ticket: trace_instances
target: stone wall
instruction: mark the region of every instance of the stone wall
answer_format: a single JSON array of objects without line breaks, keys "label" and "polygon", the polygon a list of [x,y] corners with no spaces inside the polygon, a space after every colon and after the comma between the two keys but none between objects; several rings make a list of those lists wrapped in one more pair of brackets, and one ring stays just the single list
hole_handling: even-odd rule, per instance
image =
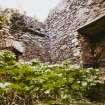
[{"label": "stone wall", "polygon": [[105,0],[63,0],[55,9],[51,11],[45,23],[46,25],[47,34],[49,35],[50,39],[50,54],[52,62],[61,61],[68,58],[73,60],[77,63],[82,61],[81,55],[81,45],[78,39],[79,35],[80,36],[77,31],[77,29],[86,24],[92,21],[96,18],[103,14],[105,14]]},{"label": "stone wall", "polygon": [[[6,16],[8,20],[7,24],[3,24],[3,25],[0,30],[0,39],[1,37],[0,44],[0,49],[7,49],[7,47],[9,44],[9,42],[8,44],[6,47],[5,43],[6,45],[6,39],[8,39],[8,41],[12,38],[12,40],[16,42],[18,42],[16,48],[17,46],[19,51],[19,46],[18,44],[21,43],[24,48],[24,52],[22,52],[22,55],[18,58],[25,60],[25,61],[27,60],[31,60],[36,58],[41,60],[44,61],[50,61],[50,58],[48,52],[48,46],[47,42],[50,42],[47,40],[49,40],[45,33],[45,25],[34,18],[24,15],[26,14],[22,14],[17,10],[10,9],[6,9],[4,10],[0,10],[0,16]],[[11,46],[9,47],[14,47],[11,43]],[[8,38],[10,37],[11,37],[9,40]]]},{"label": "stone wall", "polygon": [[[91,46],[90,45],[87,40],[83,38],[83,41],[81,41],[82,37],[81,37],[80,33],[77,32],[78,29],[86,24],[87,24],[94,20],[98,17],[105,14],[105,0],[62,0],[62,1],[54,10],[50,11],[49,15],[45,22],[43,23],[39,22],[35,19],[31,17],[26,16],[25,14],[21,14],[16,10],[14,11],[10,9],[2,10],[0,10],[0,15],[5,15],[7,16],[9,21],[6,27],[8,27],[9,36],[10,35],[17,41],[22,42],[25,49],[25,51],[21,57],[22,59],[26,60],[30,60],[36,58],[38,58],[44,61],[50,62],[54,63],[63,61],[64,60],[69,59],[75,63],[82,63],[83,61],[90,62],[91,62],[91,58],[93,57],[89,51],[91,50],[89,46]],[[88,59],[83,58],[83,54],[86,56],[89,55]],[[44,37],[40,36],[40,35],[41,34],[45,35]],[[82,52],[84,52],[85,51],[88,52],[87,54]],[[36,33],[37,30],[38,32],[39,34]]]},{"label": "stone wall", "polygon": [[20,38],[19,40],[24,43],[25,51],[25,53],[23,53],[22,59],[27,60],[31,60],[35,58],[39,58],[41,60],[46,62],[50,61],[50,59],[49,55],[47,51],[46,42],[47,44],[47,39],[36,35],[36,36],[29,33],[24,33]]},{"label": "stone wall", "polygon": [[[12,29],[11,32],[12,35],[16,35],[13,37],[17,37],[18,40],[22,42],[23,42],[25,48],[25,52],[23,54],[22,59],[26,60],[30,60],[36,58],[38,58],[43,61],[49,61],[50,58],[48,53],[47,52],[47,48],[48,50],[47,46],[48,38],[45,32],[45,25],[43,23],[39,22],[35,19],[31,17],[26,16],[21,14],[15,13],[17,14],[12,14],[12,15],[11,19],[10,19],[12,23],[11,24],[11,28],[9,29]],[[40,34],[42,34],[45,36],[40,36]],[[39,34],[39,35],[36,33],[37,31]]]}]

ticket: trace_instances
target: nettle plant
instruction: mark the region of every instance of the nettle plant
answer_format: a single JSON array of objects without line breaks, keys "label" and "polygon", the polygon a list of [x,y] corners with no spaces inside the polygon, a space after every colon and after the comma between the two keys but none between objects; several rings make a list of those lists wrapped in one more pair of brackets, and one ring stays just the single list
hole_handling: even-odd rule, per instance
[{"label": "nettle plant", "polygon": [[[103,87],[100,92],[103,93],[105,88],[104,87],[104,78],[101,77],[101,74],[99,70],[90,68],[89,69],[85,69],[76,65],[71,65],[70,61],[65,61],[60,64],[52,64],[42,63],[42,62],[38,60],[34,60],[27,63],[22,63],[16,62],[16,57],[12,52],[8,51],[1,51],[0,54],[0,104],[5,105],[10,105],[14,104],[19,105],[23,105],[23,103],[26,105],[40,105],[38,104],[47,105],[72,105],[71,103],[75,102],[72,100],[81,100],[87,97],[89,98],[90,94],[94,91],[94,88],[99,88],[99,86]],[[105,98],[102,94],[103,97],[100,98]],[[88,92],[91,90],[91,93]]]}]

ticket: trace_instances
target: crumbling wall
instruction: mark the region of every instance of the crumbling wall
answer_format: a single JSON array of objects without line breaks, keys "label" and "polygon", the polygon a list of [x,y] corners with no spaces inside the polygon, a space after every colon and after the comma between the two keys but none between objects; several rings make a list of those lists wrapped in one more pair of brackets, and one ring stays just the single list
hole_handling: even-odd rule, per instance
[{"label": "crumbling wall", "polygon": [[47,20],[46,21],[46,26],[47,34],[49,35],[50,39],[50,51],[51,59],[53,62],[65,60],[63,59],[71,59],[77,63],[81,62],[82,64],[81,51],[81,45],[78,39],[79,35],[80,36],[77,32],[77,29],[86,24],[92,21],[99,16],[105,13],[105,1],[103,0],[63,0],[55,9],[51,11],[49,15]]},{"label": "crumbling wall", "polygon": [[[15,35],[14,37],[17,37],[18,40],[22,42],[23,42],[25,48],[25,52],[23,54],[22,58],[25,60],[30,60],[35,58],[39,58],[41,60],[45,61],[49,61],[49,57],[50,58],[47,52],[47,48],[46,44],[48,40],[47,36],[45,32],[45,28],[44,30],[45,25],[43,23],[39,22],[35,19],[31,17],[26,16],[18,13],[16,13],[12,14],[12,15],[11,19],[10,19],[12,23],[11,22],[11,26],[10,30],[12,35],[13,33],[13,36],[15,32]],[[40,34],[35,33],[36,31]],[[43,37],[42,35],[43,33]]]},{"label": "crumbling wall", "polygon": [[[105,0],[62,0],[62,1],[54,10],[50,11],[49,15],[45,22],[46,23],[43,23],[39,22],[31,17],[26,16],[23,14],[18,13],[18,11],[15,11],[6,9],[4,13],[1,9],[0,12],[2,11],[8,18],[9,16],[10,21],[7,26],[9,31],[9,34],[14,37],[16,41],[24,42],[23,43],[25,48],[25,52],[23,54],[22,58],[26,60],[30,60],[34,58],[38,58],[44,61],[47,61],[55,63],[56,62],[62,61],[66,59],[70,59],[71,60],[75,63],[82,63],[83,59],[85,59],[85,58],[82,57],[83,48],[86,49],[87,52],[86,52],[89,57],[87,60],[86,58],[87,61],[92,62],[90,60],[92,56],[90,52],[89,43],[87,44],[86,40],[81,41],[84,42],[81,44],[80,42],[81,36],[77,31],[80,27],[92,21],[98,17],[100,17],[100,15],[105,14]],[[36,31],[46,34],[45,35],[45,37],[41,37],[40,35],[34,34],[32,34]],[[29,31],[31,28],[31,34]]]},{"label": "crumbling wall", "polygon": [[49,57],[50,59],[48,52],[47,54],[47,49],[45,43],[46,45],[47,41],[46,43],[47,39],[42,37],[33,35],[29,33],[24,33],[20,38],[19,40],[23,42],[25,47],[25,53],[23,53],[22,58],[25,60],[30,60],[36,58],[38,58],[43,61],[48,62],[49,62]]},{"label": "crumbling wall", "polygon": [[[23,48],[24,46],[24,51],[20,58],[21,59],[26,60],[24,61],[34,59],[36,58],[45,61],[49,61],[50,58],[48,53],[47,52],[47,48],[48,50],[47,46],[48,38],[45,34],[45,28],[44,30],[45,25],[37,20],[31,17],[24,15],[26,14],[21,14],[18,10],[6,9],[4,10],[0,10],[0,15],[6,16],[8,20],[8,23],[2,26],[2,28],[0,30],[0,37],[2,37],[1,41],[0,42],[0,49],[6,48],[7,47],[3,47],[3,43],[6,43],[5,39],[7,39],[11,36],[13,40],[18,42],[22,43]],[[17,47],[19,48],[18,44]]]}]

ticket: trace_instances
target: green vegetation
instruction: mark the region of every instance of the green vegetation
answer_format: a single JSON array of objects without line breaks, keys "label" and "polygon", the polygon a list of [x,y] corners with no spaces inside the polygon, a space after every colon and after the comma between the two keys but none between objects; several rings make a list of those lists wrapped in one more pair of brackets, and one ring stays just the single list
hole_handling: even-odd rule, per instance
[{"label": "green vegetation", "polygon": [[[101,103],[104,103],[105,96],[103,95],[105,94],[104,77],[103,79],[99,70],[90,68],[91,69],[84,69],[76,65],[72,65],[69,61],[62,62],[61,64],[54,64],[50,65],[46,63],[42,63],[41,61],[35,60],[32,61],[28,63],[22,63],[16,62],[16,58],[14,54],[12,52],[8,51],[1,51],[0,54],[0,105],[101,105]],[[94,101],[95,102],[90,102],[90,101]],[[100,104],[97,103],[100,102]]]},{"label": "green vegetation", "polygon": [[7,17],[2,15],[0,15],[0,27],[2,27],[2,26],[7,24],[8,22]]}]

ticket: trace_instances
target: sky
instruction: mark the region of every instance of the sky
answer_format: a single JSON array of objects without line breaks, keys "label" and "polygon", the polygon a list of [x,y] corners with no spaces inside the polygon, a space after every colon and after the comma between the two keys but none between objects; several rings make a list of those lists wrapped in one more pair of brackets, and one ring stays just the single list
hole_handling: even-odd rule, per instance
[{"label": "sky", "polygon": [[52,9],[62,0],[0,0],[0,6],[4,7],[13,8],[18,8],[19,10],[26,11],[27,15],[32,16],[36,16],[40,21],[44,21],[48,15],[48,14],[51,8]]}]

